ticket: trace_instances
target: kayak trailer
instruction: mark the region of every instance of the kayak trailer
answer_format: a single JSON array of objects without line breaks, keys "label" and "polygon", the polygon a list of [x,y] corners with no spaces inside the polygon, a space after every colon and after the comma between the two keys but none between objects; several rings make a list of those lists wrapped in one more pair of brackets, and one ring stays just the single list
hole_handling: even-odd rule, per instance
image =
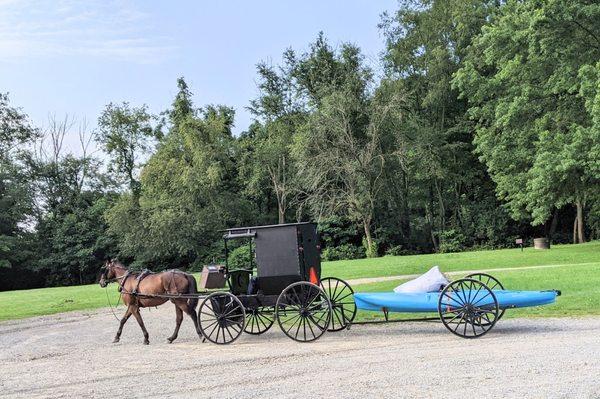
[{"label": "kayak trailer", "polygon": [[[502,317],[507,309],[539,306],[554,303],[561,292],[557,290],[533,291],[506,290],[497,278],[485,273],[472,273],[461,279],[453,281],[442,290],[437,292],[413,293],[380,292],[354,293],[348,296],[337,295],[347,302],[338,305],[335,292],[329,295],[334,311],[332,323],[337,321],[341,327],[349,328],[356,324],[368,324],[415,321],[440,321],[451,333],[464,338],[478,338],[489,332]],[[356,308],[369,311],[381,311],[384,315],[384,320],[354,322]],[[437,313],[437,316],[408,319],[389,319],[389,312],[416,313]],[[340,290],[340,285],[344,285],[343,290],[353,291],[344,281],[335,279],[339,282],[336,289]],[[355,308],[349,307],[349,298],[353,298]]]}]

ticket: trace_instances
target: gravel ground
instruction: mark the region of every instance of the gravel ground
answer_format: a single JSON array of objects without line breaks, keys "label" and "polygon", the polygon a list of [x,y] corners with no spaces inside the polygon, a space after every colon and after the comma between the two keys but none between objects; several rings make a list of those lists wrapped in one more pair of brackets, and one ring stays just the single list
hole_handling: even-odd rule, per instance
[{"label": "gravel ground", "polygon": [[96,397],[239,397],[336,397],[344,398],[385,397],[429,397],[462,398],[483,395],[487,397],[594,397],[600,396],[600,318],[502,320],[491,333],[481,339],[467,340],[455,337],[437,323],[398,323],[385,325],[353,326],[350,331],[325,334],[317,343],[299,344],[287,338],[276,327],[262,336],[243,336],[232,345],[219,346],[199,341],[188,318],[184,320],[179,339],[170,345],[165,342],[174,325],[174,310],[169,304],[157,309],[142,311],[152,341],[149,346],[142,345],[142,334],[134,319],[129,319],[119,344],[111,344],[117,325],[108,309],[91,312],[79,312],[0,323],[0,390],[2,398],[25,397],[29,398]]}]

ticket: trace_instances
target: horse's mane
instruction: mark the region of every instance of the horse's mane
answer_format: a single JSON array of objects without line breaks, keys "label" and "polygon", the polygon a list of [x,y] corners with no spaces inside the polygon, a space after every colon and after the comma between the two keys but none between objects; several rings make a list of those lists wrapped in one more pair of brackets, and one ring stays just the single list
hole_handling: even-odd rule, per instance
[{"label": "horse's mane", "polygon": [[122,269],[127,270],[127,268],[123,263],[116,259],[113,259],[112,262],[113,265],[117,267]]}]

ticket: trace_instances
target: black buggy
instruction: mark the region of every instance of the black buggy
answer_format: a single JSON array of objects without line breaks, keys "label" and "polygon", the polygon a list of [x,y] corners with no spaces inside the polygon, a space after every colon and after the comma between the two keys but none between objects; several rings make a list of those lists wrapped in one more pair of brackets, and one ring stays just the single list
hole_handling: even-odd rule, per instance
[{"label": "black buggy", "polygon": [[[344,329],[353,321],[357,311],[351,287],[344,281],[333,277],[321,278],[320,246],[316,223],[299,223],[226,229],[224,236],[226,261],[224,267],[213,269],[212,274],[220,273],[228,286],[230,292],[213,292],[203,300],[198,310],[198,324],[205,338],[215,344],[227,344],[233,342],[244,332],[255,335],[268,331],[276,321],[287,336],[299,342],[309,342],[317,339],[327,331],[338,331]],[[229,240],[247,240],[250,251],[247,267],[231,271],[227,262]],[[207,279],[203,276],[204,288],[215,288]]]}]

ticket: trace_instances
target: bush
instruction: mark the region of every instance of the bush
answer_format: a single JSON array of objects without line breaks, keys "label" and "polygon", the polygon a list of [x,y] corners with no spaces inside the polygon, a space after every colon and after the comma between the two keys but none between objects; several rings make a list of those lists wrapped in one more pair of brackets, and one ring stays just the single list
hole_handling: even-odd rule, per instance
[{"label": "bush", "polygon": [[357,259],[365,258],[366,254],[364,248],[362,247],[355,246],[351,244],[343,244],[336,247],[328,247],[323,250],[322,255],[322,259],[326,261],[342,260]]},{"label": "bush", "polygon": [[461,233],[453,229],[450,229],[440,233],[440,244],[439,248],[440,252],[444,253],[455,252],[459,252],[465,250],[466,245],[466,237]]},{"label": "bush", "polygon": [[228,266],[230,270],[247,269],[250,267],[250,250],[249,245],[243,245],[231,251],[228,255]]},{"label": "bush", "polygon": [[407,250],[402,247],[404,246],[400,245],[397,245],[389,248],[385,251],[385,255],[390,256],[398,256],[405,255]]},{"label": "bush", "polygon": [[319,228],[321,243],[326,247],[331,247],[340,246],[346,244],[359,244],[361,233],[356,224],[338,216],[331,216],[324,219],[319,222]]},{"label": "bush", "polygon": [[365,250],[365,253],[368,258],[373,258],[378,257],[378,248],[379,246],[377,242],[373,239],[371,245],[369,246],[367,241],[366,238],[363,238],[362,243]]},{"label": "bush", "polygon": [[404,249],[402,245],[398,245],[391,247],[386,250],[385,253],[386,256],[398,256],[417,255],[421,253],[421,252],[417,250],[405,248]]}]

